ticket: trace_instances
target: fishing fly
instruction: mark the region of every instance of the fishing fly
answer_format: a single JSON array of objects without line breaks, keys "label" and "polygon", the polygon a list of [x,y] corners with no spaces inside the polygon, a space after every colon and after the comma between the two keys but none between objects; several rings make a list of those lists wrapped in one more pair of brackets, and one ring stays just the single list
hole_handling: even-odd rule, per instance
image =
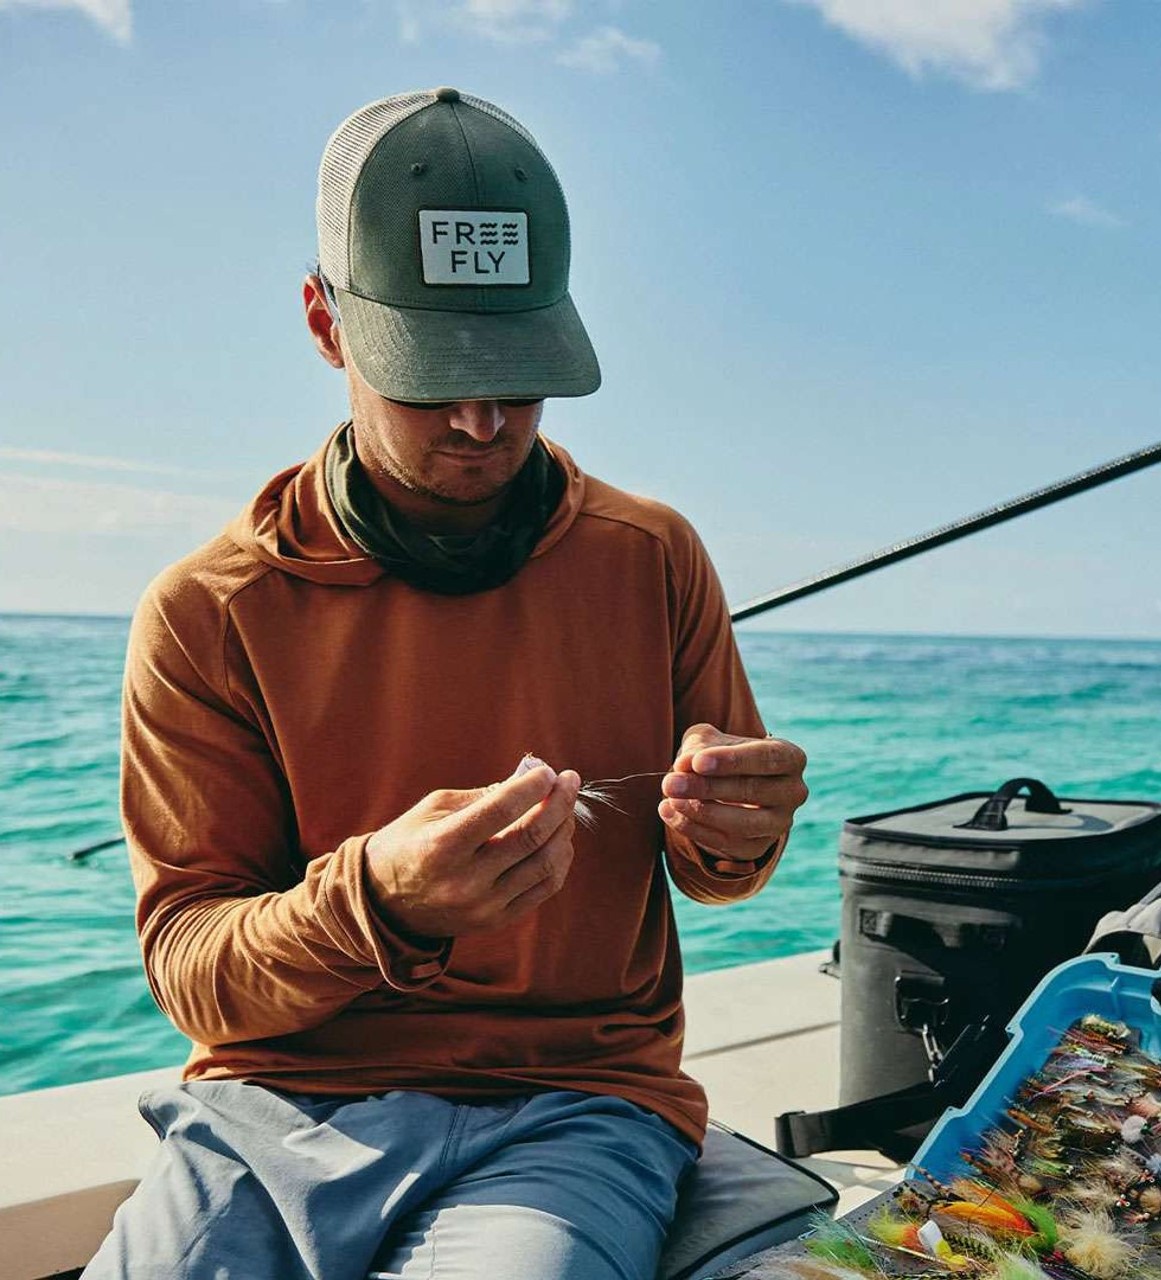
[{"label": "fishing fly", "polygon": [[[608,809],[625,815],[627,811],[618,800],[619,789],[627,784],[643,779],[664,777],[667,771],[657,771],[631,774],[616,778],[609,778],[584,781],[578,792],[575,811],[578,822],[587,829],[592,830],[598,825],[601,809]],[[525,753],[512,776],[518,777],[536,768],[549,768],[555,779],[556,771],[544,761],[530,753]]]}]

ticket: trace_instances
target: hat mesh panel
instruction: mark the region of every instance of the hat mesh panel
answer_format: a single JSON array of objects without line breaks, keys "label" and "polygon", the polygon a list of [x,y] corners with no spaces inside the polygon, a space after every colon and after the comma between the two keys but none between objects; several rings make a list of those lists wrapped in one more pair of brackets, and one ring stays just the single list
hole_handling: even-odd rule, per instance
[{"label": "hat mesh panel", "polygon": [[369,104],[347,118],[332,135],[326,146],[320,167],[316,211],[319,240],[319,257],[322,273],[334,286],[345,289],[350,288],[350,268],[348,238],[348,219],[355,186],[366,160],[383,135],[402,121],[435,100],[431,91],[398,95]]}]

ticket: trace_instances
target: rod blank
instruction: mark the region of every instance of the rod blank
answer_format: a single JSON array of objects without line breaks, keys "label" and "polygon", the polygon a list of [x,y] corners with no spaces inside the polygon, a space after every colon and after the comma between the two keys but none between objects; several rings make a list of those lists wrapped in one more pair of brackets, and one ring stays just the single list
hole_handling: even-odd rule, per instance
[{"label": "rod blank", "polygon": [[93,854],[116,846],[125,842],[125,837],[121,835],[73,851],[67,855],[69,861],[81,861]]},{"label": "rod blank", "polygon": [[1130,473],[1161,462],[1161,441],[1142,449],[1022,496],[1012,499],[926,533],[918,535],[747,602],[731,610],[731,621],[738,622],[924,552],[1103,484]]}]

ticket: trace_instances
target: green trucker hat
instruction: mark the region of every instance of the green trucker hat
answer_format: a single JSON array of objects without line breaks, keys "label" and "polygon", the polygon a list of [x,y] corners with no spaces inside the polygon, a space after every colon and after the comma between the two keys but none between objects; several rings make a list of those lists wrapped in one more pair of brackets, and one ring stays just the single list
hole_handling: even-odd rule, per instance
[{"label": "green trucker hat", "polygon": [[586,395],[598,389],[601,377],[594,351],[568,292],[570,245],[568,214],[559,179],[531,136],[517,121],[492,104],[448,87],[390,97],[364,106],[345,120],[328,141],[320,167],[317,211],[320,271],[333,288],[349,351],[359,373],[376,392],[393,400],[422,401]]}]

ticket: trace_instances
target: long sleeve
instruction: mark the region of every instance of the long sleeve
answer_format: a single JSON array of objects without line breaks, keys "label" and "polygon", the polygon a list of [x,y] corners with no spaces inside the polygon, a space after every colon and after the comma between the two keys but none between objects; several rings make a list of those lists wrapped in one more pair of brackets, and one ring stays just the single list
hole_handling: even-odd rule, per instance
[{"label": "long sleeve", "polygon": [[265,1038],[318,1026],[362,993],[385,984],[402,992],[429,984],[446,966],[451,941],[401,939],[376,916],[365,882],[365,836],[354,836],[306,862],[298,848],[292,800],[267,729],[256,710],[231,692],[223,654],[229,641],[229,617],[208,598],[174,609],[163,585],[156,584],[137,611],[130,639],[124,690],[122,810],[138,897],[138,924],[148,981],[158,1004],[182,1032],[207,1045]]},{"label": "long sleeve", "polygon": [[[676,748],[684,731],[694,724],[709,723],[724,732],[761,738],[766,734],[735,641],[725,597],[709,557],[693,529],[685,525],[686,538],[673,545],[670,610],[675,619],[674,683]],[[785,835],[763,856],[753,872],[743,874],[721,869],[726,864],[666,827],[665,842],[668,868],[676,886],[688,897],[704,904],[727,903],[756,895],[771,876],[786,844]]]}]

